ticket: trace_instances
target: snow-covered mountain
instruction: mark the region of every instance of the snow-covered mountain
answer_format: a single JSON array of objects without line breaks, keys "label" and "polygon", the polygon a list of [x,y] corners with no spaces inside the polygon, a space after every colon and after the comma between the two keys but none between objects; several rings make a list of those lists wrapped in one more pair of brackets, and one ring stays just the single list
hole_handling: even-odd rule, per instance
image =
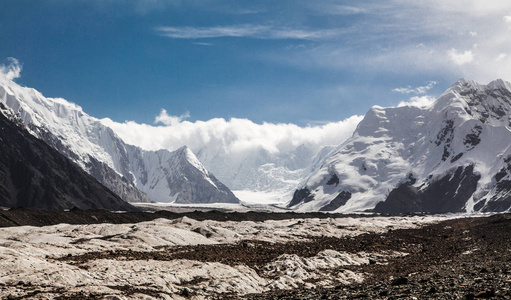
[{"label": "snow-covered mountain", "polygon": [[127,203],[59,152],[41,140],[29,133],[24,123],[11,111],[0,102],[0,206],[10,208],[23,207],[33,209],[70,209],[74,208],[89,209],[128,210],[136,210],[136,208]]},{"label": "snow-covered mountain", "polygon": [[34,89],[22,87],[10,80],[0,77],[0,102],[17,114],[30,129],[32,134],[42,139],[65,155],[126,201],[131,202],[147,202],[151,200],[161,202],[191,203],[238,202],[234,194],[203,167],[191,151],[185,147],[172,152],[166,150],[148,151],[126,144],[108,127],[102,124],[99,120],[84,113],[81,107],[60,98],[47,98]]},{"label": "snow-covered mountain", "polygon": [[431,105],[426,107],[415,107],[411,106],[384,108],[376,106],[370,109],[358,126],[352,137],[342,144],[323,160],[299,186],[288,206],[302,210],[317,210],[347,212],[371,210],[388,213],[423,211],[430,212],[493,211],[508,211],[511,206],[511,83],[498,80],[484,85],[462,79],[453,85]]},{"label": "snow-covered mountain", "polygon": [[152,199],[159,202],[192,203],[214,203],[218,202],[227,203],[237,203],[239,201],[230,190],[203,166],[189,148],[184,146],[172,152],[163,149],[156,151],[146,151],[134,146],[126,145],[130,169],[136,180],[137,186],[143,191]]}]

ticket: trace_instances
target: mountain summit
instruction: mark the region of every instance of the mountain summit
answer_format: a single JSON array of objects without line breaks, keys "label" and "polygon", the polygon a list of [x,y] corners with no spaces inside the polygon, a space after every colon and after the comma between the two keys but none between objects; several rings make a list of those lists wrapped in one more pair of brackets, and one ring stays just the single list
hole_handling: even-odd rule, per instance
[{"label": "mountain summit", "polygon": [[317,210],[347,212],[372,210],[387,213],[424,212],[507,211],[511,205],[511,84],[502,80],[496,80],[486,85],[461,79],[455,83],[431,105],[426,107],[411,106],[384,108],[376,106],[370,109],[358,126],[352,137],[332,151],[314,171],[301,183],[288,206],[301,210]]},{"label": "mountain summit", "polygon": [[137,181],[137,186],[148,195],[151,199],[161,202],[172,202],[185,204],[200,203],[214,203],[218,202],[229,203],[238,203],[239,201],[227,187],[215,178],[199,161],[194,154],[188,147],[184,146],[172,152],[166,150],[150,151],[146,151],[134,146],[126,145],[127,156],[130,163],[130,170]]}]

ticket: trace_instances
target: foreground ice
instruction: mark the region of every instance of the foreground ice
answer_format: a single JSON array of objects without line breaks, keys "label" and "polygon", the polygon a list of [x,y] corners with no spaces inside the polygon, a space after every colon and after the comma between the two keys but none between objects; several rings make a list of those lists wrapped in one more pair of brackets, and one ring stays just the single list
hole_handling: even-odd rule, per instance
[{"label": "foreground ice", "polygon": [[159,291],[157,295],[131,293],[130,298],[157,298],[180,299],[184,295],[193,295],[196,299],[206,298],[210,295],[231,292],[236,294],[259,293],[274,289],[288,289],[300,286],[331,286],[363,281],[363,275],[347,270],[328,271],[342,266],[368,264],[370,259],[384,264],[387,257],[407,255],[405,253],[391,252],[369,253],[345,253],[332,250],[325,250],[312,257],[306,258],[288,254],[282,255],[257,270],[244,264],[230,265],[214,262],[179,259],[164,261],[148,259],[133,260],[121,259],[99,259],[87,261],[81,265],[59,260],[57,258],[100,251],[130,250],[135,251],[158,251],[163,246],[233,243],[248,240],[282,243],[324,236],[337,237],[357,235],[370,232],[384,232],[390,229],[414,228],[427,223],[445,220],[454,216],[415,216],[411,217],[378,217],[272,220],[261,222],[244,221],[240,222],[198,221],[185,217],[174,220],[158,219],[153,221],[134,224],[59,225],[42,227],[22,227],[0,228],[0,299],[9,296],[27,296],[37,288],[37,295],[50,298],[57,293],[89,292],[120,296],[122,288],[126,286]]}]

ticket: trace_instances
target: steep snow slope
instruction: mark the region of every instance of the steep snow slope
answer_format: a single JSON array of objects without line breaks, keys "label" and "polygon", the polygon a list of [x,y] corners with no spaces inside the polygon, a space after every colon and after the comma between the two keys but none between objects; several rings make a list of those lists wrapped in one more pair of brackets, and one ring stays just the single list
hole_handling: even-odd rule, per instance
[{"label": "steep snow slope", "polygon": [[511,108],[511,84],[500,79],[484,85],[462,79],[452,86],[429,107],[410,107],[384,108],[376,106],[369,111],[359,125],[352,138],[337,148],[299,187],[289,205],[302,210],[335,210],[343,212],[373,209],[383,212],[427,211],[432,212],[461,211],[500,211],[509,210],[511,203],[511,132],[510,128]]},{"label": "steep snow slope", "polygon": [[84,113],[80,107],[63,99],[45,97],[34,89],[22,87],[10,80],[0,77],[0,101],[15,112],[31,129],[33,134],[42,139],[68,157],[125,200],[131,202],[146,202],[150,200],[144,193],[149,194],[152,201],[189,203],[238,202],[237,198],[198,162],[191,151],[146,151],[126,144],[108,127],[102,124],[99,120]]}]

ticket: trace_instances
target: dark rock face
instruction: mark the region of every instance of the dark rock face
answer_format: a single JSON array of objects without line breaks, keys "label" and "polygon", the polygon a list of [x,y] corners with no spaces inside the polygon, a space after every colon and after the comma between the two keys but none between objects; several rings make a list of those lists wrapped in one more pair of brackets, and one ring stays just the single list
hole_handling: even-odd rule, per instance
[{"label": "dark rock face", "polygon": [[390,193],[386,200],[377,204],[374,211],[380,213],[390,213],[388,214],[421,212],[434,213],[461,212],[465,211],[465,204],[475,191],[477,187],[477,183],[480,178],[479,174],[474,174],[474,169],[473,165],[463,167],[459,167],[453,172],[432,183],[425,188],[420,190],[416,187],[405,184],[400,185]]},{"label": "dark rock face", "polygon": [[417,181],[417,180],[413,174],[411,173],[409,173],[407,178],[405,182],[405,184],[410,185],[414,185]]},{"label": "dark rock face", "polygon": [[85,209],[134,210],[136,209],[124,201],[64,156],[41,140],[34,137],[22,126],[10,120],[0,112],[0,206],[9,207],[19,207],[45,209],[70,209],[74,207]]},{"label": "dark rock face", "polygon": [[458,153],[457,155],[452,158],[450,162],[453,163],[460,159],[463,155],[463,153]]},{"label": "dark rock face", "polygon": [[330,178],[326,184],[329,185],[336,185],[336,187],[339,183],[339,177],[334,173],[331,178]]},{"label": "dark rock face", "polygon": [[465,147],[466,145],[468,149],[472,149],[479,144],[481,140],[480,137],[480,136],[482,132],[482,127],[478,125],[477,125],[472,129],[472,133],[466,135],[465,139],[464,137],[464,141]]},{"label": "dark rock face", "polygon": [[[511,208],[511,181],[508,177],[507,179],[503,179],[497,180],[496,187],[496,194],[488,201],[477,204],[480,206],[475,208],[479,208],[483,212],[496,212],[509,211]],[[495,175],[497,179],[501,174],[500,172]]]},{"label": "dark rock face", "polygon": [[451,143],[454,137],[454,121],[452,120],[446,120],[444,126],[437,136],[437,140],[435,142],[437,146],[440,146],[443,142],[444,144],[444,151],[442,156],[442,160],[444,161],[451,155],[450,148]]},{"label": "dark rock face", "polygon": [[402,184],[392,191],[387,198],[386,201],[378,203],[375,208],[375,212],[384,213],[394,213],[417,212],[422,211],[420,195],[417,188],[406,184]]},{"label": "dark rock face", "polygon": [[346,204],[346,203],[351,197],[351,193],[346,191],[343,191],[337,195],[330,203],[324,206],[319,210],[322,211],[333,211],[342,206]]},{"label": "dark rock face", "polygon": [[305,188],[299,189],[294,192],[293,197],[291,201],[288,205],[288,207],[291,207],[303,202],[304,203],[311,202],[314,198],[310,191],[306,186]]}]

